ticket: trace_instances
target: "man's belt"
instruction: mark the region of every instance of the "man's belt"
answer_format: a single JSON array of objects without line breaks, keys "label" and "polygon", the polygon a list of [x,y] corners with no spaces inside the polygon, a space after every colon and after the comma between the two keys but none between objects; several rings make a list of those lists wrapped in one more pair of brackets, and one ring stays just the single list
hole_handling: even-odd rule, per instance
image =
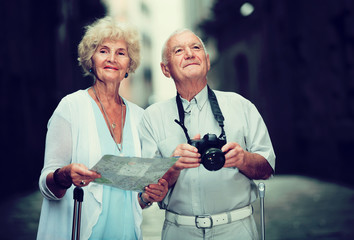
[{"label": "man's belt", "polygon": [[165,216],[166,220],[167,220],[178,225],[196,226],[197,228],[208,229],[212,228],[214,226],[230,223],[239,220],[243,219],[253,214],[253,209],[251,205],[247,206],[242,208],[227,212],[219,214],[211,215],[205,215],[189,216],[176,214],[166,210]]}]

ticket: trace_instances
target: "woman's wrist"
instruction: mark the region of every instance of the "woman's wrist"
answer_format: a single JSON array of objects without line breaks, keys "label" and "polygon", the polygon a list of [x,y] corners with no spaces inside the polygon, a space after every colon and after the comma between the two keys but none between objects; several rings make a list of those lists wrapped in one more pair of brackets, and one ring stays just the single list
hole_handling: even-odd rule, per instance
[{"label": "woman's wrist", "polygon": [[57,186],[63,189],[67,189],[71,187],[72,183],[70,180],[70,182],[65,180],[65,178],[63,181],[63,177],[60,176],[59,171],[62,169],[60,168],[59,168],[55,170],[53,174],[53,180],[56,186]]},{"label": "woman's wrist", "polygon": [[150,202],[143,199],[143,192],[139,192],[138,196],[142,204],[146,207],[147,207],[151,206],[153,202]]}]

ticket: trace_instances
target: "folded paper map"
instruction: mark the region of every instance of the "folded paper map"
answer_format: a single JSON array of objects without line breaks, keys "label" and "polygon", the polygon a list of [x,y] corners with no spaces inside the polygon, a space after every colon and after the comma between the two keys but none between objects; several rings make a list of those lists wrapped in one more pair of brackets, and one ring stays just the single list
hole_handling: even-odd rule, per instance
[{"label": "folded paper map", "polygon": [[177,158],[173,157],[167,158],[151,158],[129,157],[125,157],[110,155],[104,155],[100,160],[91,170],[95,171],[101,174],[102,178],[97,178],[94,182],[115,187],[126,190],[137,191],[139,192],[144,190],[144,187],[148,185],[153,183],[157,183],[158,181],[175,162],[176,162]]}]

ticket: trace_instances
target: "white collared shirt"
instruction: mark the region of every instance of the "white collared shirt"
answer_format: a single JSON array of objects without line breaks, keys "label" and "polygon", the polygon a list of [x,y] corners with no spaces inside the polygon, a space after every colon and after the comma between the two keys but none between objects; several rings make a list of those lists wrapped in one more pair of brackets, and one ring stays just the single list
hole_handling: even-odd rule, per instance
[{"label": "white collared shirt", "polygon": [[[201,165],[200,167],[182,170],[174,188],[169,190],[168,194],[160,206],[174,212],[185,215],[215,214],[246,206],[256,199],[256,187],[252,180],[243,175],[237,168],[223,168],[218,171],[208,171]],[[268,132],[263,120],[256,108],[250,101],[235,93],[229,92],[214,91],[225,120],[224,122],[227,142],[236,142],[247,151],[260,154],[268,160],[273,169],[275,165],[275,156]],[[145,110],[139,131],[142,145],[142,157],[170,157],[175,149],[179,144],[188,142],[182,129],[174,120],[179,120],[176,98],[172,98],[166,101],[154,104]],[[199,133],[203,137],[206,133],[220,135],[221,129],[213,115],[208,98],[207,86],[189,102],[182,98],[183,107],[185,111],[185,125],[191,138]]]}]

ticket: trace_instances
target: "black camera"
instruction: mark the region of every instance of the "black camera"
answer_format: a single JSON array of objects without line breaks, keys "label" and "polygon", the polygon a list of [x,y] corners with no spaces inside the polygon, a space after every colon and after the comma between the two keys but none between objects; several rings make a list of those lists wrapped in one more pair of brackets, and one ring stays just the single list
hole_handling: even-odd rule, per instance
[{"label": "black camera", "polygon": [[226,144],[226,139],[224,138],[219,138],[214,134],[205,134],[202,139],[198,140],[191,140],[190,139],[189,144],[197,148],[199,153],[201,154],[201,162],[207,170],[212,171],[216,171],[220,169],[224,166],[225,162],[225,158],[224,154],[221,150],[222,146]]},{"label": "black camera", "polygon": [[178,110],[179,120],[175,119],[174,121],[181,126],[184,132],[186,137],[189,144],[196,147],[201,155],[201,162],[206,169],[210,171],[216,171],[220,169],[224,166],[225,162],[225,158],[224,154],[221,150],[222,146],[226,144],[226,137],[224,129],[224,117],[220,109],[215,93],[207,85],[208,91],[208,99],[210,103],[211,109],[215,119],[218,123],[221,129],[221,133],[219,137],[214,134],[205,134],[202,139],[198,140],[191,140],[188,134],[188,131],[184,124],[185,113],[184,111],[182,102],[179,94],[177,91],[176,101]]}]

